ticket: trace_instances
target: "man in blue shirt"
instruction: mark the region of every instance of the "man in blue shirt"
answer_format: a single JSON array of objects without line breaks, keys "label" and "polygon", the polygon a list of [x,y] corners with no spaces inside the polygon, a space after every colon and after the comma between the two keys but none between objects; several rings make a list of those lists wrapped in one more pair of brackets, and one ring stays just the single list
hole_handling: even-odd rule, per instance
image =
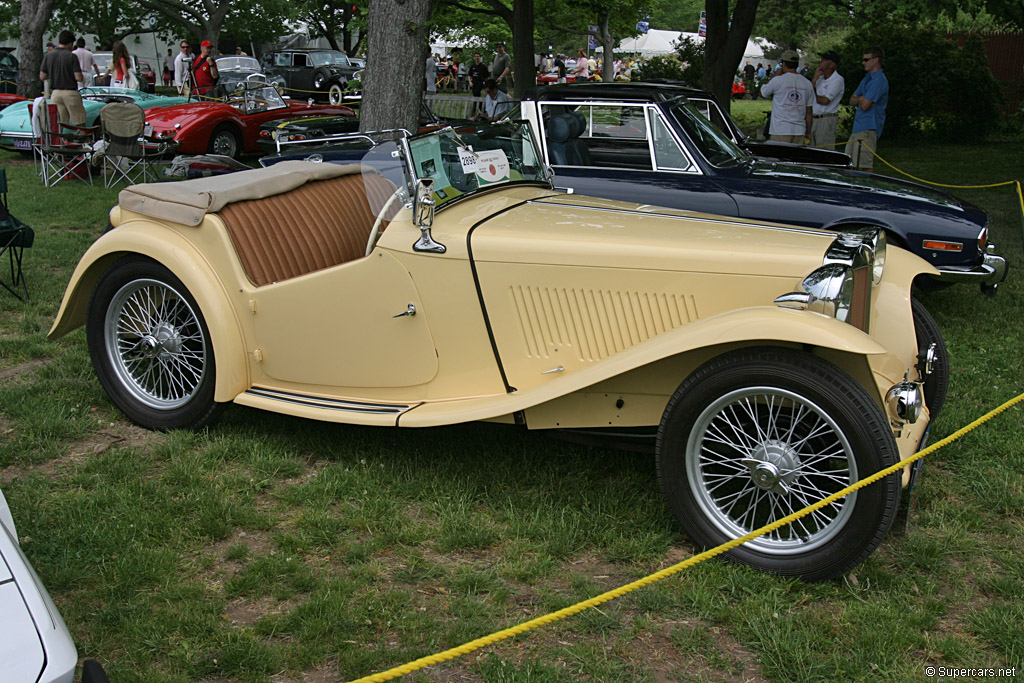
[{"label": "man in blue shirt", "polygon": [[873,169],[874,152],[877,148],[877,141],[881,134],[884,124],[889,92],[888,81],[882,69],[883,51],[878,47],[870,47],[864,51],[862,61],[866,74],[850,99],[849,104],[856,108],[852,135],[846,146],[846,153],[850,155],[856,168],[868,171]]}]

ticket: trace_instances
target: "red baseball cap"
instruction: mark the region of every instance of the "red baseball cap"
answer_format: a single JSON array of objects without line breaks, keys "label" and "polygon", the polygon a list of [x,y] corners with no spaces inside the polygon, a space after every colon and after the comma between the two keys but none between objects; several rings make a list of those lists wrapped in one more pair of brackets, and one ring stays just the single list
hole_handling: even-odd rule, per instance
[{"label": "red baseball cap", "polygon": [[206,40],[205,40],[201,42],[201,47],[213,47],[213,45],[210,41]]}]

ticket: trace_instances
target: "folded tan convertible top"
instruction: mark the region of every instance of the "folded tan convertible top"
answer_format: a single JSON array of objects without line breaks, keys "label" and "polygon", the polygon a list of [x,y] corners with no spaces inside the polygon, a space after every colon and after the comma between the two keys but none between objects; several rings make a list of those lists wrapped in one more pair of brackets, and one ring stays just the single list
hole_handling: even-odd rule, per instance
[{"label": "folded tan convertible top", "polygon": [[339,164],[302,161],[285,161],[269,167],[176,182],[138,184],[127,187],[119,193],[120,208],[152,217],[192,226],[199,225],[207,213],[215,213],[230,203],[268,197],[286,192],[314,180],[321,180],[364,171],[359,164]]}]

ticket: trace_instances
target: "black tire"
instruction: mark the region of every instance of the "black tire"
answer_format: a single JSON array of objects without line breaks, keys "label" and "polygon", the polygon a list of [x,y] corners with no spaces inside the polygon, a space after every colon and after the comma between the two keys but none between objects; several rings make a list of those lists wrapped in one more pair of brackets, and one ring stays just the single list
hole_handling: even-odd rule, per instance
[{"label": "black tire", "polygon": [[236,159],[241,150],[241,143],[237,133],[231,125],[227,124],[221,124],[215,128],[211,135],[208,147],[208,152],[214,154],[219,154]]},{"label": "black tire", "polygon": [[[885,415],[864,389],[838,367],[810,354],[787,349],[759,348],[728,353],[703,364],[678,387],[665,410],[658,433],[656,455],[659,480],[665,498],[677,522],[696,543],[712,548],[792,513],[898,461],[899,454]],[[843,575],[865,559],[883,539],[897,514],[901,489],[897,473],[819,511],[732,550],[727,557],[765,571],[812,581]]]},{"label": "black tire", "polygon": [[107,395],[131,420],[144,427],[161,431],[176,428],[197,429],[211,420],[221,407],[214,400],[216,366],[209,331],[198,305],[181,281],[162,265],[143,257],[129,256],[116,261],[99,279],[91,297],[87,320],[88,345],[94,368]]},{"label": "black tire", "polygon": [[912,312],[920,358],[933,342],[936,345],[932,371],[924,383],[924,397],[932,419],[938,415],[944,404],[948,390],[950,378],[949,357],[941,330],[932,315],[918,299],[912,297]]}]

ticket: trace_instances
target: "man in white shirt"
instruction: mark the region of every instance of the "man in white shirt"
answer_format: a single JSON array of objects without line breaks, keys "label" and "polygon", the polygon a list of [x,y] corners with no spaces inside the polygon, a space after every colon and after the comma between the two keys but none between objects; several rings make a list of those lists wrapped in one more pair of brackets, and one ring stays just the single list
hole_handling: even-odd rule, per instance
[{"label": "man in white shirt", "polygon": [[782,53],[780,64],[781,70],[761,87],[761,96],[773,98],[769,136],[770,140],[800,144],[809,144],[811,139],[812,117],[812,107],[814,100],[814,92],[809,80],[797,73],[799,55],[793,50],[787,50]]},{"label": "man in white shirt", "polygon": [[174,85],[180,89],[187,81],[192,57],[189,51],[189,42],[183,39],[180,43],[180,52],[175,56],[174,63]]},{"label": "man in white shirt", "polygon": [[[497,121],[507,114],[513,108],[513,103],[507,94],[499,90],[497,81],[491,77],[484,83],[484,90],[486,94],[485,103],[485,110],[483,118],[488,121]],[[470,118],[474,121],[481,116],[479,112]]]},{"label": "man in white shirt", "polygon": [[93,53],[86,48],[85,38],[79,37],[76,43],[76,48],[72,52],[78,59],[83,76],[83,80],[78,84],[79,89],[92,86],[94,82],[94,75],[99,76],[99,69],[95,62]]},{"label": "man in white shirt", "polygon": [[832,147],[835,142],[839,107],[841,104],[845,89],[845,79],[836,71],[841,56],[835,51],[831,50],[821,53],[819,64],[811,80],[815,95],[815,101],[813,105],[812,145]]}]

